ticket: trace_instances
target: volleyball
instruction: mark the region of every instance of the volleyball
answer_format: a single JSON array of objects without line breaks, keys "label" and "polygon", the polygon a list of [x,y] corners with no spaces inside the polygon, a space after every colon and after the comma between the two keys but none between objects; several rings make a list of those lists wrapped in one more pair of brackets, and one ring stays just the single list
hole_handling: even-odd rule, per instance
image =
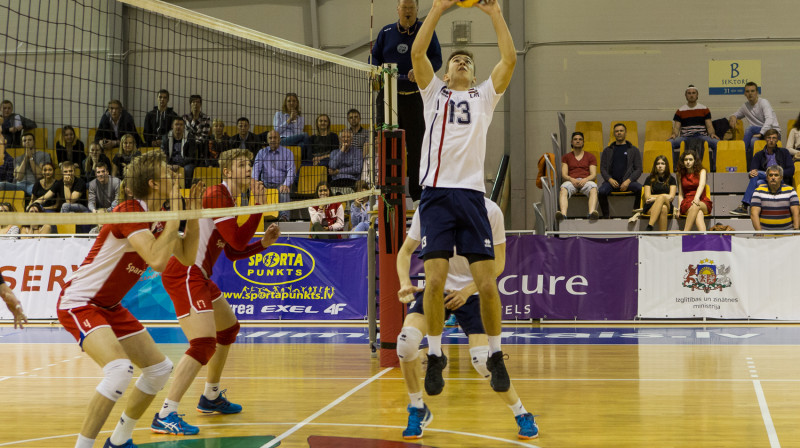
[{"label": "volleyball", "polygon": [[463,7],[465,8],[474,6],[475,4],[480,2],[480,0],[459,0],[457,3],[458,6]]}]

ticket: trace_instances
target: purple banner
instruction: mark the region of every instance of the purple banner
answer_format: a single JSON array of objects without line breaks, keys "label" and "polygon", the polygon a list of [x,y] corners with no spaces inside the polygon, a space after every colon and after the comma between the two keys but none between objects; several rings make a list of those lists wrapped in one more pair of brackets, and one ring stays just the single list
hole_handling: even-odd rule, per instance
[{"label": "purple banner", "polygon": [[[638,240],[634,238],[600,239],[576,238],[561,239],[534,235],[507,236],[505,271],[498,278],[498,287],[503,307],[503,320],[529,319],[628,320],[634,319],[637,313],[638,267]],[[422,262],[415,257],[412,261],[411,276],[423,274]]]}]

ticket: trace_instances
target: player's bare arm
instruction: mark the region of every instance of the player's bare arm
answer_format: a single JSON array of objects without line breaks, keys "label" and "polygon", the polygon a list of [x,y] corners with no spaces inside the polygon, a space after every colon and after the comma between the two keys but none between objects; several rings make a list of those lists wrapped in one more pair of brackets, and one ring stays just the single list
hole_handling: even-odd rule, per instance
[{"label": "player's bare arm", "polygon": [[[458,291],[446,291],[447,295],[445,297],[444,301],[446,309],[454,310],[464,305],[469,297],[477,293],[478,291],[477,285],[472,281],[470,284]],[[497,277],[501,275],[505,268],[506,250],[506,243],[494,245],[495,257],[495,276]]]},{"label": "player's bare arm", "polygon": [[[128,240],[143,260],[157,272],[163,271],[181,239],[178,232],[179,228],[179,220],[166,221],[161,237],[157,238],[149,231],[136,233],[130,236]],[[172,189],[170,193],[170,202],[171,210],[175,211],[179,211],[183,209],[182,202],[177,182],[172,182]]]},{"label": "player's bare arm", "polygon": [[511,35],[504,17],[498,0],[485,0],[475,5],[480,9],[491,17],[492,21],[497,37],[498,47],[500,50],[501,59],[492,71],[491,77],[496,93],[503,93],[507,88],[510,82],[517,61],[516,52]]},{"label": "player's bare arm", "polygon": [[[185,266],[190,266],[194,264],[199,245],[199,223],[196,218],[191,220],[187,220],[184,235],[176,245],[174,252],[175,257]],[[186,201],[187,210],[198,210],[202,209],[202,199],[205,193],[206,187],[205,183],[201,181],[194,184],[191,188],[189,193],[189,197]],[[176,181],[175,186],[180,186]]]},{"label": "player's bare arm", "polygon": [[435,72],[431,63],[427,56],[427,50],[431,42],[436,26],[443,13],[457,2],[457,0],[435,0],[431,10],[425,19],[412,46],[411,55],[414,76],[418,86],[422,89],[426,88],[433,78]]},{"label": "player's bare arm", "polygon": [[403,303],[410,303],[414,298],[414,293],[424,290],[413,285],[410,278],[410,261],[414,251],[419,246],[420,242],[407,236],[398,254],[396,265],[400,287],[398,294],[399,300]]},{"label": "player's bare arm", "polygon": [[0,283],[0,298],[2,298],[9,310],[13,314],[14,320],[14,329],[18,326],[22,329],[24,324],[28,324],[27,318],[24,313],[22,306],[8,285],[4,283]]}]

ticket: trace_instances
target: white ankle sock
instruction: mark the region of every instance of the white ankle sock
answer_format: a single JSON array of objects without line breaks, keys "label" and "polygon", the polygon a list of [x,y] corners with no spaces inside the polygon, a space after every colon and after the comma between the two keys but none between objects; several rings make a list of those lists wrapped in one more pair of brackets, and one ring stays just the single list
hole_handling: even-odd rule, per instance
[{"label": "white ankle sock", "polygon": [[205,389],[203,395],[208,399],[213,401],[218,397],[220,393],[219,389],[220,383],[205,383]]},{"label": "white ankle sock", "polygon": [[424,407],[423,394],[421,390],[420,392],[416,393],[409,393],[410,401],[411,406],[418,409],[423,409]]},{"label": "white ankle sock", "polygon": [[490,350],[489,352],[490,356],[495,353],[501,351],[501,337],[502,336],[499,335],[495,336],[488,336],[488,343]]},{"label": "white ankle sock", "polygon": [[138,420],[133,419],[129,417],[123,412],[122,416],[110,438],[111,443],[115,445],[121,445],[131,439],[134,428]]},{"label": "white ankle sock", "polygon": [[442,337],[441,334],[436,336],[427,335],[427,339],[429,347],[428,355],[442,356],[441,343],[441,339]]},{"label": "white ankle sock", "polygon": [[166,418],[169,414],[173,412],[177,412],[179,404],[179,402],[174,401],[167,399],[165,399],[164,403],[161,410],[159,412],[159,418]]},{"label": "white ankle sock", "polygon": [[90,439],[80,434],[79,433],[76,443],[75,448],[92,448],[94,445],[95,439]]},{"label": "white ankle sock", "polygon": [[515,417],[523,414],[528,413],[527,412],[522,403],[520,398],[515,404],[511,405],[509,405],[509,407],[512,411],[513,412]]}]

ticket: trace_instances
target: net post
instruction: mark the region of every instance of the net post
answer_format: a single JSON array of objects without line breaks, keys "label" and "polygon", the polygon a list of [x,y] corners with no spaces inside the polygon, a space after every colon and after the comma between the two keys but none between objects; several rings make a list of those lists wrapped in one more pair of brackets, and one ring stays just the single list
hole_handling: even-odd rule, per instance
[{"label": "net post", "polygon": [[381,155],[380,186],[383,200],[379,201],[379,274],[380,320],[381,324],[380,335],[380,367],[399,367],[399,360],[396,353],[397,338],[400,332],[405,314],[405,306],[398,300],[397,293],[400,287],[396,269],[397,256],[405,238],[406,231],[405,194],[405,133],[402,129],[392,131],[382,131],[381,140]]},{"label": "net post", "polygon": [[377,221],[371,218],[367,236],[368,270],[368,324],[370,348],[371,357],[377,357],[377,312],[376,289],[376,264],[377,260],[376,255],[376,229]]},{"label": "net post", "polygon": [[384,110],[384,124],[385,129],[395,129],[398,127],[397,108],[397,63],[384,63],[382,73],[384,89],[384,100],[383,104]]}]

